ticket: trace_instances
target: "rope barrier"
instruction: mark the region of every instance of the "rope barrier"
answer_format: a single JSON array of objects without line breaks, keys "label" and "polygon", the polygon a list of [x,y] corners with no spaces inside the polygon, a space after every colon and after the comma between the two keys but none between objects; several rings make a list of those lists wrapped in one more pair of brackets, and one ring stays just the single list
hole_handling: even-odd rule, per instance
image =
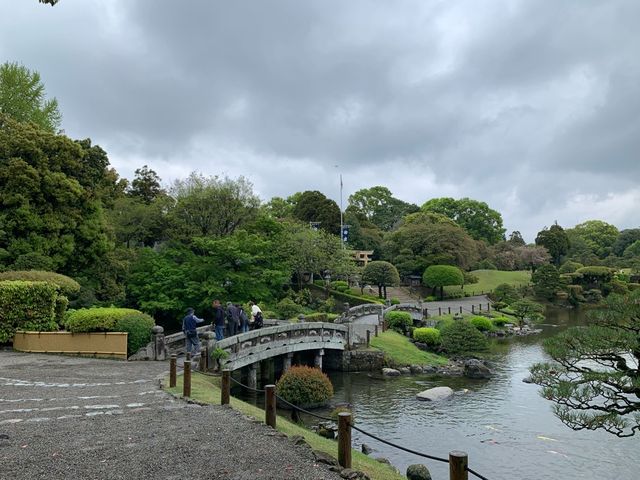
[{"label": "rope barrier", "polygon": [[[391,442],[379,437],[356,426],[352,423],[350,423],[350,427],[366,436],[385,444],[411,454],[432,460],[449,464],[449,459],[438,457],[413,450]],[[274,396],[282,402],[295,410],[310,416],[326,421],[335,421],[335,419],[317,414],[304,409],[292,403],[277,395]],[[251,387],[240,382],[230,376],[230,380],[234,383],[250,391],[258,393],[265,393],[265,389],[259,389]],[[481,480],[489,480],[488,478],[470,468],[466,467],[466,471],[467,471]]]},{"label": "rope barrier", "polygon": [[258,389],[250,387],[236,380],[231,376],[230,375],[230,380],[236,384],[250,391],[253,391],[257,393],[265,393],[265,390],[263,389]]},{"label": "rope barrier", "polygon": [[363,430],[357,427],[353,423],[350,427],[359,432],[380,442],[399,449],[412,454],[433,460],[445,463],[449,463],[449,460],[415,451],[390,442],[370,433]]},{"label": "rope barrier", "polygon": [[467,467],[466,466],[466,471],[474,475],[482,480],[489,480],[488,478],[482,475]]}]

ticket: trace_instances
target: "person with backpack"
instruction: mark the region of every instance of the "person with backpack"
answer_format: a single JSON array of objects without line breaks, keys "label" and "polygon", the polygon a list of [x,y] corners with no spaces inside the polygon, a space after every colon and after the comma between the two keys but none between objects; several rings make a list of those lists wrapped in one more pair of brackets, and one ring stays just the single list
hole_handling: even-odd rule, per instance
[{"label": "person with backpack", "polygon": [[227,302],[226,315],[227,321],[227,325],[229,336],[234,336],[239,332],[240,322],[239,309],[231,302]]},{"label": "person with backpack", "polygon": [[194,308],[188,308],[186,313],[187,313],[182,322],[182,330],[185,335],[185,345],[187,353],[192,353],[192,349],[194,355],[198,355],[200,351],[200,342],[198,337],[197,326],[198,322],[203,324],[204,320],[197,317],[194,313]]},{"label": "person with backpack", "polygon": [[263,315],[261,310],[258,305],[251,301],[248,303],[251,307],[251,321],[252,319],[251,329],[255,329],[262,328],[263,324]]},{"label": "person with backpack", "polygon": [[223,309],[219,300],[213,300],[213,320],[212,325],[214,329],[216,337],[216,341],[224,340],[224,335],[225,317]]},{"label": "person with backpack", "polygon": [[240,333],[245,333],[249,331],[249,321],[246,313],[241,305],[236,305],[239,310],[239,315],[241,324],[240,327]]}]

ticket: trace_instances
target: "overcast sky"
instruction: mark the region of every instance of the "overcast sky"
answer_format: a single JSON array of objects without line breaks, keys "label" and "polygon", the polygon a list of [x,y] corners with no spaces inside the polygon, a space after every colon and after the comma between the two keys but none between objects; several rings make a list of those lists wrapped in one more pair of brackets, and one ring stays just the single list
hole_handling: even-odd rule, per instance
[{"label": "overcast sky", "polygon": [[312,189],[339,200],[339,173],[343,175],[345,208],[348,195],[361,188],[384,184],[399,198],[420,205],[431,197],[473,197],[502,212],[507,230],[520,230],[530,242],[539,229],[556,221],[566,227],[597,217],[623,228],[640,227],[640,1],[636,0],[469,0],[363,1],[62,0],[53,8],[33,0],[0,0],[0,61],[16,61],[41,73],[48,94],[59,99],[65,133],[74,138],[89,138],[107,150],[112,164],[123,177],[131,178],[135,169],[147,163],[167,182],[197,170],[207,175],[248,176],[263,199]]}]

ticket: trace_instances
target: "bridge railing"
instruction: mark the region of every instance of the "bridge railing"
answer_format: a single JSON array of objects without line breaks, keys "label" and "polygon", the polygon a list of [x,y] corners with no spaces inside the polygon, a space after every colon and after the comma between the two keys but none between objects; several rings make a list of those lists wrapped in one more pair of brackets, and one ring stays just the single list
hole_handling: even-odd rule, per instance
[{"label": "bridge railing", "polygon": [[348,326],[330,323],[318,322],[310,322],[308,323],[295,323],[263,328],[234,336],[220,341],[209,341],[209,351],[220,349],[226,352],[226,358],[220,360],[222,367],[235,369],[268,358],[282,354],[305,350],[329,348],[343,350],[349,341],[349,330]]}]

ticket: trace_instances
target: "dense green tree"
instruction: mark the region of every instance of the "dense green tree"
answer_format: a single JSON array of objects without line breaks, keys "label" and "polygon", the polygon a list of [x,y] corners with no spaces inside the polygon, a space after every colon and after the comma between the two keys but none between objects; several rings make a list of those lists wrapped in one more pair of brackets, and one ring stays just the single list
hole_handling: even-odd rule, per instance
[{"label": "dense green tree", "polygon": [[7,266],[15,265],[25,267],[24,259],[38,257],[48,259],[48,265],[40,266],[73,276],[99,264],[111,247],[108,236],[101,201],[101,190],[104,186],[97,175],[90,174],[92,169],[103,171],[103,178],[107,176],[106,165],[86,161],[95,151],[69,139],[65,136],[48,133],[32,124],[20,123],[6,116],[0,116],[0,219],[0,257]]},{"label": "dense green tree", "polygon": [[142,246],[151,247],[166,238],[167,222],[167,217],[166,213],[172,205],[172,200],[168,197],[162,196],[157,198],[148,204],[135,197],[122,197],[116,200],[108,213],[108,218],[117,242],[127,247]]},{"label": "dense green tree", "polygon": [[[477,245],[471,237],[460,227],[451,220],[441,215],[428,212],[418,212],[405,217],[401,225],[394,231],[385,236],[384,249],[384,257],[395,264],[399,255],[403,264],[408,265],[407,261],[411,261],[416,269],[410,274],[421,275],[428,266],[439,264],[451,264],[466,270],[477,263],[478,257]],[[408,250],[414,256],[412,261],[408,256]]]},{"label": "dense green tree", "polygon": [[521,298],[517,288],[513,285],[505,283],[497,285],[491,293],[491,298],[497,302],[502,302],[508,305],[510,305]]},{"label": "dense green tree", "polygon": [[336,235],[340,234],[340,209],[335,201],[331,200],[319,191],[305,191],[298,197],[291,200],[296,203],[293,209],[293,217],[303,222],[319,222],[321,229],[328,233]]},{"label": "dense green tree", "polygon": [[486,336],[482,333],[468,321],[463,320],[461,321],[455,321],[444,325],[440,332],[441,347],[448,355],[469,355],[485,351],[490,347]]},{"label": "dense green tree", "polygon": [[237,229],[255,220],[258,212],[260,201],[253,191],[252,184],[242,176],[237,179],[223,178],[216,176],[206,177],[194,172],[187,179],[178,180],[174,183],[170,193],[175,202],[168,215],[171,231],[173,238],[188,239],[193,237],[208,236],[222,236],[231,234]]},{"label": "dense green tree", "polygon": [[460,285],[461,287],[464,283],[464,276],[462,271],[458,267],[447,265],[432,265],[425,270],[423,276],[423,283],[427,286],[433,289],[440,288],[440,299],[443,299],[444,295],[443,292],[444,286]]},{"label": "dense green tree", "polygon": [[557,266],[559,266],[563,256],[567,254],[570,244],[567,234],[561,226],[556,223],[547,229],[546,227],[538,233],[535,242],[538,245],[545,247],[551,256],[553,263]]},{"label": "dense green tree", "polygon": [[266,214],[274,218],[278,219],[293,218],[293,213],[294,203],[290,198],[286,199],[279,197],[273,197],[270,201],[266,203],[261,206],[261,210]]},{"label": "dense green tree", "polygon": [[387,286],[395,286],[399,285],[400,280],[398,272],[394,265],[385,261],[372,261],[367,264],[364,269],[362,275],[363,282],[379,286],[378,287],[378,294],[380,298],[387,298]]},{"label": "dense green tree", "polygon": [[[580,239],[586,244],[591,252],[599,258],[604,258],[610,254],[613,246],[619,235],[618,229],[614,226],[599,220],[590,220],[574,226],[575,227],[566,231],[571,245],[577,245],[576,239]],[[570,247],[569,255],[573,256],[572,252]]]},{"label": "dense green tree", "polygon": [[61,122],[61,116],[56,98],[46,99],[45,88],[38,72],[32,71],[17,63],[6,62],[0,66],[0,114],[5,114],[20,122],[32,122],[48,132],[54,133],[59,130]]},{"label": "dense green tree", "polygon": [[632,244],[640,239],[640,228],[630,229],[622,230],[616,239],[612,247],[612,252],[619,257],[623,256],[625,249]]},{"label": "dense green tree", "polygon": [[510,307],[513,311],[513,314],[519,321],[521,328],[527,319],[531,322],[536,322],[544,319],[544,306],[534,301],[526,299],[521,299],[511,304]]},{"label": "dense green tree", "polygon": [[374,186],[374,187],[362,189],[349,196],[348,202],[349,204],[348,209],[357,215],[361,216],[375,226],[384,231],[390,230],[406,215],[420,211],[416,205],[405,202],[394,197],[388,188],[381,186]]},{"label": "dense green tree", "polygon": [[508,240],[507,241],[507,242],[515,247],[523,246],[527,245],[521,234],[519,231],[513,231],[510,235]]},{"label": "dense green tree", "polygon": [[541,393],[543,397],[555,403],[554,410],[560,420],[574,430],[588,429],[593,430],[602,429],[621,437],[631,436],[640,431],[640,289],[625,296],[613,294],[606,299],[603,308],[593,312],[588,328],[575,327],[545,341],[545,349],[554,363],[541,363],[532,367],[532,380],[543,387]]},{"label": "dense green tree", "polygon": [[135,170],[135,176],[131,183],[131,185],[127,192],[130,197],[136,198],[147,204],[151,204],[157,197],[167,194],[160,185],[161,180],[157,173],[146,165]]},{"label": "dense green tree", "polygon": [[640,257],[640,240],[636,240],[636,241],[629,245],[624,251],[624,256],[625,258],[629,258]]},{"label": "dense green tree", "polygon": [[344,224],[349,225],[348,246],[355,250],[373,250],[372,259],[376,260],[380,258],[382,251],[384,236],[384,232],[376,226],[367,220],[361,218],[351,210],[347,209],[344,218]]},{"label": "dense green tree", "polygon": [[532,281],[534,290],[537,296],[549,300],[554,300],[557,292],[561,289],[560,275],[557,268],[553,265],[547,264],[541,266],[533,272],[531,279]]},{"label": "dense green tree", "polygon": [[444,215],[453,220],[468,232],[471,237],[477,240],[483,240],[490,244],[494,244],[504,239],[505,230],[503,227],[503,221],[500,213],[490,208],[486,203],[466,198],[456,200],[452,198],[445,197],[432,199],[426,202],[421,208],[424,211],[434,212]]}]

